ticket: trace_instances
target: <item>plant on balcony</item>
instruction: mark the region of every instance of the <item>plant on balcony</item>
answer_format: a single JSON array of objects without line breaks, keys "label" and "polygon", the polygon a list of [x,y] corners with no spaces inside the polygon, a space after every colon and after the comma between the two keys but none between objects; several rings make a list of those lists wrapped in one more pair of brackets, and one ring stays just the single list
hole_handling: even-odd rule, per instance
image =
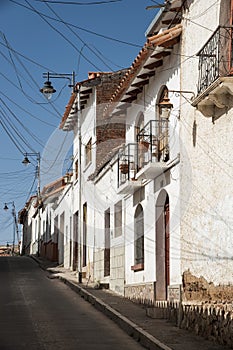
[{"label": "plant on balcony", "polygon": [[129,166],[128,163],[121,163],[119,167],[119,168],[121,172],[121,173],[126,174],[127,174],[129,170]]},{"label": "plant on balcony", "polygon": [[140,140],[139,143],[139,151],[142,152],[147,152],[149,148],[149,142],[145,140]]}]

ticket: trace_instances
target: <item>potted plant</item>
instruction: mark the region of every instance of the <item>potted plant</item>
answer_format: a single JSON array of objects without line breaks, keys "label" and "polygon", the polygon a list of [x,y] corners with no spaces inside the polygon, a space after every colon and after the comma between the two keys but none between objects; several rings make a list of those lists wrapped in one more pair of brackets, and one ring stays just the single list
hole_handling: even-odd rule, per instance
[{"label": "potted plant", "polygon": [[143,140],[143,139],[139,141],[139,148],[140,152],[147,152],[149,148],[149,142],[145,140]]},{"label": "potted plant", "polygon": [[121,172],[121,173],[126,174],[127,174],[129,170],[129,166],[128,163],[121,163],[119,167],[119,168]]}]

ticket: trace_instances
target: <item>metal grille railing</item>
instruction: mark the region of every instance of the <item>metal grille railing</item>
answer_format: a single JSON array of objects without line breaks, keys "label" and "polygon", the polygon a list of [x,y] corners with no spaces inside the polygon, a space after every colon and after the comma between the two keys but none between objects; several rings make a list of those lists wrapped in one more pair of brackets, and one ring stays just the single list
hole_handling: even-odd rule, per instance
[{"label": "metal grille railing", "polygon": [[232,27],[223,27],[219,26],[205,45],[198,53],[199,59],[199,71],[198,90],[198,94],[199,94],[206,90],[214,81],[220,77],[224,76],[228,76],[231,74],[232,60]]},{"label": "metal grille railing", "polygon": [[167,161],[169,158],[169,122],[167,118],[159,118],[159,120],[152,120],[148,122],[142,130],[138,133],[137,138],[139,150],[138,153],[138,164],[139,168],[140,168],[150,162],[156,162]]},{"label": "metal grille railing", "polygon": [[118,187],[124,184],[128,180],[135,180],[135,177],[138,171],[144,167],[149,163],[165,162],[169,160],[169,123],[168,119],[162,118],[158,120],[152,120],[147,123],[144,128],[140,130],[137,136],[137,143],[130,143],[126,145],[118,155]]},{"label": "metal grille railing", "polygon": [[128,143],[124,148],[119,154],[118,159],[118,187],[124,184],[128,180],[133,180],[135,177],[137,171],[138,165],[137,167],[138,151],[137,143]]}]

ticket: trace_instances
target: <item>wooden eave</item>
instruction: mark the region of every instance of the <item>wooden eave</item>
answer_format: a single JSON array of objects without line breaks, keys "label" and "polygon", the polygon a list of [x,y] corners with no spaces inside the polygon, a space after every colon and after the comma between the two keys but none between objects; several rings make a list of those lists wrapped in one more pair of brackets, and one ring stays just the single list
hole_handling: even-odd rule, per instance
[{"label": "wooden eave", "polygon": [[151,55],[151,58],[160,59],[161,59],[170,55],[171,55],[171,49],[170,51],[166,51],[156,52],[156,53]]},{"label": "wooden eave", "polygon": [[82,96],[82,94],[91,94],[92,92],[92,88],[87,88],[89,89],[85,89],[80,91],[80,95]]},{"label": "wooden eave", "polygon": [[82,107],[83,105],[87,104],[87,100],[81,100],[80,103]]},{"label": "wooden eave", "polygon": [[149,79],[145,79],[147,80],[142,80],[135,83],[131,84],[131,86],[136,87],[141,87],[146,85],[149,84]]},{"label": "wooden eave", "polygon": [[65,112],[63,116],[60,124],[59,129],[63,129],[64,126],[68,118],[71,111],[71,109],[75,101],[76,97],[76,93],[72,93],[72,94],[69,101],[67,106],[66,107]]},{"label": "wooden eave", "polygon": [[137,75],[137,78],[142,79],[146,79],[151,77],[155,75],[155,71],[151,71]]},{"label": "wooden eave", "polygon": [[[181,21],[182,16],[182,12],[184,5],[184,0],[172,0],[170,1],[164,1],[165,3],[163,9],[161,9],[160,14],[157,19],[157,21],[153,21],[147,31],[147,37],[152,36],[158,33],[165,26],[169,28],[173,27],[179,19],[179,24]],[[165,21],[168,24],[164,24]]]},{"label": "wooden eave", "polygon": [[126,95],[136,95],[142,92],[143,90],[143,89],[141,86],[140,88],[134,89],[127,92],[126,91]]},{"label": "wooden eave", "polygon": [[83,100],[85,100],[89,99],[90,95],[88,94],[83,95],[85,94],[81,95],[80,98],[81,102]]},{"label": "wooden eave", "polygon": [[149,69],[149,70],[157,68],[162,66],[163,64],[163,60],[157,60],[153,62],[144,66],[145,69]]},{"label": "wooden eave", "polygon": [[122,102],[125,102],[130,103],[137,99],[137,95],[132,95],[132,96],[122,99]]},{"label": "wooden eave", "polygon": [[[105,114],[114,112],[115,107],[115,103],[130,101],[130,98],[128,101],[128,95],[133,95],[134,96],[142,92],[141,88],[149,83],[149,79],[156,74],[156,69],[163,65],[163,58],[169,56],[174,45],[179,42],[182,31],[182,26],[183,25],[179,24],[169,29],[165,30],[161,33],[151,36],[141,50],[137,56],[129,69],[118,86],[115,92],[112,96],[109,102],[104,111]],[[122,106],[117,106],[116,109],[122,109]],[[136,87],[137,89],[132,90],[132,87]]]},{"label": "wooden eave", "polygon": [[[67,106],[66,107],[65,112],[62,118],[59,128],[65,130],[63,131],[68,131],[72,130],[74,125],[75,119],[72,115],[72,108],[75,102],[76,96],[77,96],[77,92],[73,92],[71,96]],[[79,108],[83,109],[85,108],[85,104],[87,103],[91,93],[92,93],[92,88],[88,87],[84,87],[85,83],[89,83],[97,78],[92,78],[80,82],[76,84],[76,88],[79,89],[80,93],[80,101],[84,101],[86,102],[81,102],[81,107]]]}]

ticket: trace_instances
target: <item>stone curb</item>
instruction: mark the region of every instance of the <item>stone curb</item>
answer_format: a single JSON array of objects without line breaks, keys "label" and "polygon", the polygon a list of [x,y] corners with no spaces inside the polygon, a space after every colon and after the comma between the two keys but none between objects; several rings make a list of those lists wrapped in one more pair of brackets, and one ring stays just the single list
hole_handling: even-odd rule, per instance
[{"label": "stone curb", "polygon": [[121,314],[105,303],[100,299],[94,296],[86,290],[80,286],[68,280],[62,276],[57,275],[57,279],[58,278],[87,301],[92,304],[95,308],[102,312],[116,323],[122,329],[130,336],[132,337],[143,346],[150,350],[172,350],[171,348],[164,344],[133,322],[131,321]]}]

